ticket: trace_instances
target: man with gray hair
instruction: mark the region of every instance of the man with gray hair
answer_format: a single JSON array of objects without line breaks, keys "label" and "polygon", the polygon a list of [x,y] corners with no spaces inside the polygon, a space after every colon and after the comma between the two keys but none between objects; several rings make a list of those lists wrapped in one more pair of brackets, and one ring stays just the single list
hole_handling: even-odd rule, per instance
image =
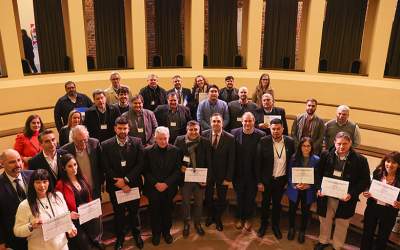
[{"label": "man with gray hair", "polygon": [[110,75],[111,86],[109,88],[105,89],[105,94],[107,103],[110,104],[114,104],[119,102],[117,89],[118,90],[121,86],[127,87],[129,91],[129,101],[132,97],[132,94],[129,87],[126,86],[121,84],[120,83],[121,78],[119,73],[117,71],[113,71]]},{"label": "man with gray hair", "polygon": [[358,147],[361,143],[361,136],[359,127],[352,121],[348,120],[350,107],[344,105],[340,105],[337,110],[336,114],[337,118],[329,121],[325,123],[325,136],[324,141],[326,150],[330,149],[334,144],[335,138],[338,133],[343,131],[349,134],[352,141],[352,147],[354,148]]},{"label": "man with gray hair", "polygon": [[180,85],[182,85],[182,81],[180,76],[179,75],[175,75],[172,79],[174,86],[174,88],[166,92],[167,96],[168,96],[169,93],[174,92],[177,94],[178,98],[178,104],[181,105],[186,106],[186,104],[190,102],[193,98],[191,94],[191,93],[190,89],[184,88]]},{"label": "man with gray hair", "polygon": [[158,79],[157,75],[153,74],[150,74],[147,79],[148,85],[140,90],[139,94],[143,97],[144,101],[143,106],[144,109],[147,109],[153,111],[158,107],[156,106],[160,105],[167,104],[167,95],[165,90],[159,86],[158,85]]},{"label": "man with gray hair", "polygon": [[160,126],[156,129],[154,138],[156,143],[145,148],[145,164],[144,175],[145,179],[144,190],[144,194],[149,200],[149,205],[148,209],[150,217],[150,223],[153,237],[152,242],[154,246],[159,245],[160,239],[160,235],[162,234],[167,244],[171,244],[173,241],[170,231],[172,224],[172,210],[173,200],[178,191],[177,185],[177,181],[180,176],[180,172],[182,164],[180,154],[180,150],[176,147],[168,143],[169,139],[169,131],[167,127]]}]

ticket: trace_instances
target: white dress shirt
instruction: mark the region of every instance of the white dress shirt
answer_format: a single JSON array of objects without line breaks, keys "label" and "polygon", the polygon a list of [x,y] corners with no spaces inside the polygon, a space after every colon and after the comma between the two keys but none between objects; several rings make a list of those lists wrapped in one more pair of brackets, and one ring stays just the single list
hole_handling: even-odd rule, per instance
[{"label": "white dress shirt", "polygon": [[[273,173],[273,177],[277,178],[278,177],[286,175],[286,151],[283,136],[282,139],[280,142],[275,142],[274,138],[273,140],[274,160],[274,166]],[[279,157],[278,155],[279,153]]]}]

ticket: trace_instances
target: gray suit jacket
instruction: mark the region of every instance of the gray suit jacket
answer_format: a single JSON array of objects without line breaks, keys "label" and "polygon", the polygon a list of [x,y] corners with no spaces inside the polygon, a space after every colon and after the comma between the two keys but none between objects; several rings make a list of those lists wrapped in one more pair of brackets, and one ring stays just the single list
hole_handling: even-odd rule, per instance
[{"label": "gray suit jacket", "polygon": [[[314,154],[317,155],[319,154],[319,147],[322,143],[324,138],[325,129],[324,126],[324,119],[315,114],[314,115],[312,125],[311,138],[314,142],[313,146],[314,148]],[[300,114],[296,116],[293,123],[291,131],[291,137],[293,138],[296,148],[301,138],[305,122],[307,118],[307,114],[305,112],[304,114]]]},{"label": "gray suit jacket", "polygon": [[[153,145],[155,142],[154,138],[155,134],[155,130],[158,126],[154,113],[152,111],[145,109],[142,110],[144,121],[145,142],[143,142],[143,145],[148,144]],[[137,133],[138,131],[137,130],[136,123],[134,120],[134,112],[132,109],[122,114],[122,115],[132,122],[131,126],[132,126],[129,133],[130,136],[134,136],[133,133]]]}]

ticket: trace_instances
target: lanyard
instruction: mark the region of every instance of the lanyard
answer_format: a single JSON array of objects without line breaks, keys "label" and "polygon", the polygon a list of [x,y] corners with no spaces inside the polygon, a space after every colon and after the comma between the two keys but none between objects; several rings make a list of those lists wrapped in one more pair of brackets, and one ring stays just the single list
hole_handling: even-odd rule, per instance
[{"label": "lanyard", "polygon": [[276,152],[279,159],[280,159],[283,153],[283,149],[285,148],[285,145],[282,147],[280,155],[279,154],[275,146],[275,145],[274,143],[274,148]]},{"label": "lanyard", "polygon": [[[43,204],[40,200],[41,199],[38,199],[44,211],[47,213],[50,218],[52,218],[50,214],[48,213],[47,208],[45,208]],[[50,201],[48,196],[47,195],[47,199],[51,208],[53,215],[53,217],[55,217],[55,213],[54,212]]]},{"label": "lanyard", "polygon": [[[128,145],[127,145],[129,142],[128,137],[126,137],[126,140],[123,146],[122,147],[118,144],[118,141],[117,143],[119,147],[118,147],[118,150],[121,160],[124,161],[124,159],[121,153],[122,149],[123,151],[124,149],[125,144],[127,148]],[[121,151],[119,148],[120,147],[121,147]]]},{"label": "lanyard", "polygon": [[40,145],[39,148],[38,150],[32,142],[30,138],[29,139],[29,140],[32,145],[39,154],[40,152]]}]

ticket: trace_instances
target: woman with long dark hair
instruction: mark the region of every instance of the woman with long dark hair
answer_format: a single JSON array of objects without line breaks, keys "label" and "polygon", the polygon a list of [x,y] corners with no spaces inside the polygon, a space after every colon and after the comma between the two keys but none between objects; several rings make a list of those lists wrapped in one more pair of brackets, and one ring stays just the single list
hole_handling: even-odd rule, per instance
[{"label": "woman with long dark hair", "polygon": [[[17,211],[14,229],[14,234],[18,237],[27,237],[28,245],[28,250],[68,250],[67,238],[65,233],[60,234],[46,241],[44,241],[42,226],[44,221],[62,214],[68,211],[67,205],[62,194],[54,190],[51,177],[48,171],[41,169],[36,169],[32,175],[28,187],[27,199],[20,203]],[[69,237],[74,237],[78,231],[72,223],[72,230],[68,233]]]},{"label": "woman with long dark hair", "polygon": [[70,154],[66,154],[61,157],[61,173],[62,179],[57,182],[56,189],[62,193],[66,201],[69,211],[71,211],[71,215],[74,224],[78,231],[78,234],[67,242],[70,249],[86,250],[90,249],[90,240],[100,249],[106,249],[98,243],[93,241],[98,235],[100,222],[98,218],[87,222],[81,225],[79,221],[79,215],[77,212],[77,208],[81,205],[92,201],[90,190],[90,186],[86,177],[82,172],[74,156]]},{"label": "woman with long dark hair", "polygon": [[262,96],[267,93],[272,95],[273,99],[275,99],[274,94],[274,90],[270,85],[270,78],[269,74],[265,73],[263,74],[262,74],[259,80],[259,83],[255,88],[253,92],[252,99],[251,101],[255,103],[260,107],[262,107]]},{"label": "woman with long dark hair", "polygon": [[17,135],[15,141],[14,148],[21,156],[22,160],[24,163],[24,168],[28,170],[28,160],[37,154],[43,149],[39,145],[38,137],[39,133],[45,130],[45,128],[42,122],[40,117],[34,114],[30,115],[26,121],[25,126],[22,133]]},{"label": "woman with long dark hair", "polygon": [[72,142],[72,129],[77,125],[82,125],[82,116],[79,110],[72,110],[69,115],[67,125],[62,127],[59,133],[59,141],[60,147],[61,147],[70,142]]},{"label": "woman with long dark hair", "polygon": [[207,79],[202,75],[199,75],[195,77],[195,78],[192,90],[192,94],[193,98],[188,104],[187,106],[190,108],[191,114],[193,120],[197,120],[197,110],[199,102],[199,94],[202,93],[207,93],[207,89],[209,85],[209,83]]},{"label": "woman with long dark hair", "polygon": [[296,153],[292,156],[288,166],[289,184],[285,192],[289,199],[289,231],[287,236],[288,240],[293,240],[295,233],[295,221],[296,213],[300,200],[301,202],[301,224],[298,237],[298,243],[304,243],[305,239],[305,231],[306,231],[309,218],[309,213],[311,204],[317,201],[317,197],[312,184],[294,183],[292,181],[292,168],[294,167],[315,168],[319,160],[319,157],[313,154],[314,149],[312,145],[313,145],[313,140],[309,137],[303,137],[300,141],[298,145]]},{"label": "woman with long dark hair", "polygon": [[[382,250],[386,249],[386,245],[392,230],[395,224],[400,207],[399,196],[391,204],[387,204],[372,197],[370,191],[364,191],[363,194],[367,199],[367,206],[364,213],[364,223],[362,241],[360,249],[365,250],[371,249],[378,250]],[[373,179],[395,187],[400,188],[400,153],[397,151],[392,151],[383,158],[373,173]],[[379,224],[377,237],[375,243],[375,245],[373,244],[376,227]]]}]

